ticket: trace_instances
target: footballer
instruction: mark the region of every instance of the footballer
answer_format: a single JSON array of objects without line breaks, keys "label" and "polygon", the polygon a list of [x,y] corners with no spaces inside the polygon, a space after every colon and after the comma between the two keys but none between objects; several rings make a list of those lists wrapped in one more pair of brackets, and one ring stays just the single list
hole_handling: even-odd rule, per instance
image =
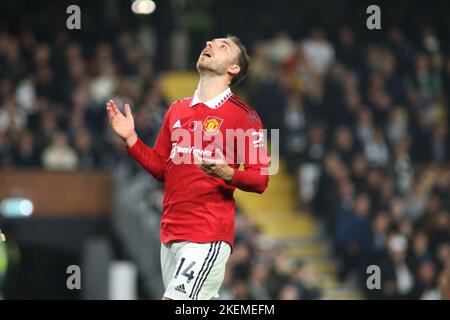
[{"label": "footballer", "polygon": [[[123,115],[113,100],[109,100],[106,107],[109,122],[113,130],[126,144],[125,151],[156,179],[164,183],[163,209],[160,228],[162,277],[165,289],[162,300],[204,300],[216,298],[224,277],[226,265],[234,244],[235,228],[234,222],[235,204],[233,193],[236,188],[248,192],[263,193],[268,184],[268,165],[270,161],[262,142],[263,132],[261,120],[255,110],[248,106],[229,89],[247,75],[249,59],[245,48],[236,36],[208,40],[196,63],[200,81],[193,96],[176,101],[167,110],[160,131],[153,148],[146,146],[137,135],[130,105],[125,103]],[[238,143],[239,135],[230,136],[228,132],[249,133],[244,136],[244,144]]]}]

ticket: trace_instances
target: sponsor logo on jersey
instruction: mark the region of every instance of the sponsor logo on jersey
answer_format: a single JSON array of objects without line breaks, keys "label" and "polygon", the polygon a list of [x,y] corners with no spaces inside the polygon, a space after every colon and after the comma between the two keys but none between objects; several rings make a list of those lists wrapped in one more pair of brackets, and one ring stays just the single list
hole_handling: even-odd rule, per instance
[{"label": "sponsor logo on jersey", "polygon": [[204,156],[207,157],[212,157],[213,153],[209,150],[204,150],[194,147],[195,146],[185,147],[179,146],[175,143],[173,143],[171,152],[169,158],[173,159],[175,157],[176,153],[189,154],[195,154],[199,156],[200,157]]}]

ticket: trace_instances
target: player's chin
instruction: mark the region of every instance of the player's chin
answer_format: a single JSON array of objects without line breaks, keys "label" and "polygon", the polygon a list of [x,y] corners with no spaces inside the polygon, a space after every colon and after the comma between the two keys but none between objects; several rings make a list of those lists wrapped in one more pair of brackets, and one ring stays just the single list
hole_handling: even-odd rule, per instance
[{"label": "player's chin", "polygon": [[197,62],[197,69],[200,71],[204,70],[208,70],[210,69],[207,63],[204,58],[205,57],[200,57],[198,61]]}]

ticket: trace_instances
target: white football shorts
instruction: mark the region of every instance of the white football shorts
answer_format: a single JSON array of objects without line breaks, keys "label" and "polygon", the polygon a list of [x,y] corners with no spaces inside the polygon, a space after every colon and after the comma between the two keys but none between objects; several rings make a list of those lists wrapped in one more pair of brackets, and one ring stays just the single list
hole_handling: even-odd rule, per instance
[{"label": "white football shorts", "polygon": [[161,266],[163,279],[165,290],[164,297],[175,300],[207,300],[218,297],[218,292],[223,281],[225,272],[226,264],[231,253],[231,246],[226,242],[220,241],[209,243],[196,243],[185,241],[179,242],[172,242],[165,244],[161,243]]}]

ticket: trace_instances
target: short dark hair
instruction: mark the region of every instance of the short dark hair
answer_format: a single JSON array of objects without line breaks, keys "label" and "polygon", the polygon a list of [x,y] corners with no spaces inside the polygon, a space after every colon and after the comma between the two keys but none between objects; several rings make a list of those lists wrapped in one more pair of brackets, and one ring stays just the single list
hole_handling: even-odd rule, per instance
[{"label": "short dark hair", "polygon": [[240,52],[237,59],[237,64],[239,65],[240,69],[239,73],[232,78],[230,86],[233,86],[242,81],[246,76],[247,75],[250,62],[250,59],[247,53],[247,50],[239,38],[233,35],[227,35],[227,39],[229,39],[234,42],[239,49]]}]

